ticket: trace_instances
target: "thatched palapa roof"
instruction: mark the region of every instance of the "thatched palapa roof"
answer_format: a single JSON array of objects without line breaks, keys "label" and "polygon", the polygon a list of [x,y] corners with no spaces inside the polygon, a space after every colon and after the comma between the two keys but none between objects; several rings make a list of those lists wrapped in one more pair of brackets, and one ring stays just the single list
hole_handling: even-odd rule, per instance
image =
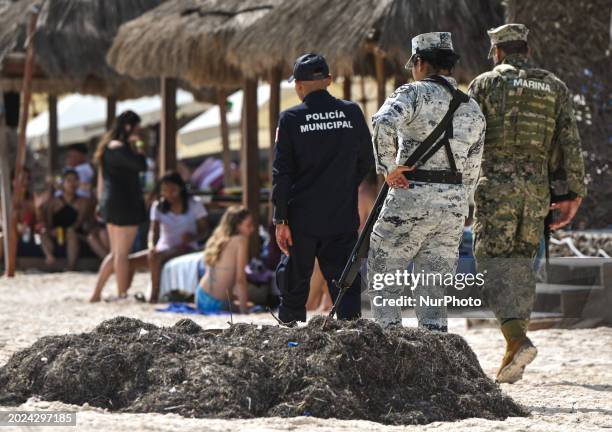
[{"label": "thatched palapa roof", "polygon": [[107,56],[108,62],[120,72],[138,78],[165,76],[184,79],[197,86],[204,85],[235,86],[241,82],[242,76],[237,68],[230,65],[226,62],[227,47],[232,38],[244,32],[253,24],[270,12],[282,0],[171,0],[121,27]]},{"label": "thatched palapa roof", "polygon": [[272,68],[281,66],[287,73],[297,57],[307,52],[316,52],[325,56],[335,75],[359,73],[364,73],[366,68],[361,63],[367,54],[366,43],[370,38],[372,30],[388,11],[390,0],[315,0],[299,1],[286,1],[268,15],[255,24],[245,36],[235,40],[230,50],[230,60],[246,74],[264,76]]},{"label": "thatched palapa roof", "polygon": [[53,93],[74,92],[109,95],[125,98],[156,93],[159,87],[157,81],[137,81],[130,77],[118,75],[105,61],[105,56],[119,26],[160,4],[160,0],[17,0],[3,3],[6,5],[0,11],[0,61],[4,66],[0,84],[4,90],[10,89],[17,90],[21,89],[21,76],[17,73],[24,56],[24,44],[28,18],[27,10],[34,4],[41,6],[36,32],[34,38],[35,62],[36,66],[33,90]]},{"label": "thatched palapa roof", "polygon": [[0,0],[0,60],[4,59],[7,55],[14,51],[18,51],[23,52],[23,48],[26,38],[26,12],[31,5],[35,4],[35,0]]},{"label": "thatched palapa roof", "polygon": [[434,31],[451,31],[455,51],[461,55],[456,75],[466,81],[491,68],[491,62],[487,59],[490,43],[486,30],[504,23],[504,13],[502,2],[498,0],[393,0],[379,29],[378,45],[386,54],[387,58],[393,62],[396,70],[403,67],[410,57],[411,39],[418,34]]},{"label": "thatched palapa roof", "polygon": [[411,38],[420,33],[435,31],[452,31],[456,50],[462,54],[462,66],[473,74],[486,70],[488,39],[485,30],[503,22],[503,11],[499,0],[376,0],[309,0],[283,2],[280,6],[256,23],[243,38],[235,41],[230,48],[230,60],[246,74],[264,75],[273,67],[280,66],[288,71],[296,57],[306,52],[318,52],[326,57],[335,75],[371,74],[373,70],[371,48],[375,46],[384,51],[387,75],[407,74],[403,67],[408,58],[411,47]]}]

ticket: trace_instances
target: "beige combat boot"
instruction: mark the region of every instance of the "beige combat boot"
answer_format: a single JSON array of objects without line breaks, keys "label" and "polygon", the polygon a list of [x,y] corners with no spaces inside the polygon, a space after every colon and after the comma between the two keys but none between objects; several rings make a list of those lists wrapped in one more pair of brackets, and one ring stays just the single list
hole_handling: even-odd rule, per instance
[{"label": "beige combat boot", "polygon": [[522,379],[523,373],[526,366],[534,360],[537,354],[537,349],[526,335],[527,320],[512,320],[503,324],[501,328],[507,343],[506,351],[500,367],[497,374],[496,381],[500,383],[514,383]]}]

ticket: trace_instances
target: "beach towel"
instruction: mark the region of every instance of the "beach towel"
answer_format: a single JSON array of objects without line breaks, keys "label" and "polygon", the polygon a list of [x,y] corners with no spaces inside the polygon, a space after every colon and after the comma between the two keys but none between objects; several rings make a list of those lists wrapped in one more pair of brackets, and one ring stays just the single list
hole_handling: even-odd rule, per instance
[{"label": "beach towel", "polygon": [[202,252],[196,252],[183,255],[170,260],[163,266],[160,283],[160,295],[161,297],[173,290],[178,290],[187,293],[195,295],[196,287],[200,279],[203,275],[205,271]]}]

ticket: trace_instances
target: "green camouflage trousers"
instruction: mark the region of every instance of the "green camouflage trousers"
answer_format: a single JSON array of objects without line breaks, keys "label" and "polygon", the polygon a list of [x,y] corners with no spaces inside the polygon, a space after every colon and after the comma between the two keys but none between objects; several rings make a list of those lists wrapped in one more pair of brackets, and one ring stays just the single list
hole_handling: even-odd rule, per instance
[{"label": "green camouflage trousers", "polygon": [[478,272],[485,274],[485,283],[483,287],[483,299],[501,323],[509,319],[529,319],[534,304],[536,283],[534,268],[534,261],[538,251],[549,206],[549,199],[548,185],[541,182],[537,184],[514,180],[493,182],[485,178],[480,181],[475,194],[474,249]]}]

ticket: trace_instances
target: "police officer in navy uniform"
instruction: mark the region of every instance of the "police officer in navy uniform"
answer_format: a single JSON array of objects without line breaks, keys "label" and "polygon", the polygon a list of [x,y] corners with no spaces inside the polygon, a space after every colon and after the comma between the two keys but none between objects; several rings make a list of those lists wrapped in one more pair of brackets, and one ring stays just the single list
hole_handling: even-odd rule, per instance
[{"label": "police officer in navy uniform", "polygon": [[[273,167],[273,201],[277,243],[284,254],[277,270],[277,281],[282,295],[278,318],[286,323],[306,320],[306,305],[315,257],[318,261],[334,302],[339,291],[331,281],[338,279],[356,241],[359,222],[357,201],[359,184],[374,165],[370,133],[362,112],[357,104],[335,98],[327,90],[332,80],[326,60],[322,56],[310,53],[299,57],[296,61],[289,82],[295,81],[295,91],[303,103],[281,113],[279,118]],[[361,315],[360,284],[357,280],[343,297],[337,312],[340,319],[356,319]]]}]

